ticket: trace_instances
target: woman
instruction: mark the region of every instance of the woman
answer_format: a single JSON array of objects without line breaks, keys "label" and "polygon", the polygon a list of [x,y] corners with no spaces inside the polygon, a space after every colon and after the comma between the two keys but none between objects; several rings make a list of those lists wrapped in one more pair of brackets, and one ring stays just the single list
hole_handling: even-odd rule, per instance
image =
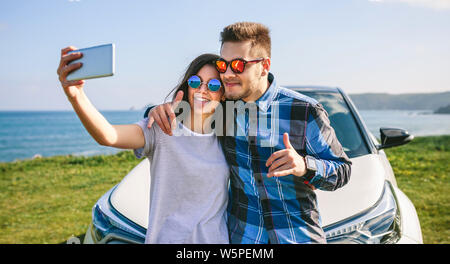
[{"label": "woman", "polygon": [[60,65],[57,72],[67,97],[84,126],[90,134],[99,144],[124,149],[133,149],[138,158],[145,156],[149,158],[151,166],[150,209],[145,243],[228,243],[228,234],[226,226],[226,207],[228,199],[227,189],[229,170],[217,138],[212,131],[208,131],[210,117],[223,98],[224,89],[220,82],[219,75],[212,63],[218,56],[211,54],[205,54],[198,57],[190,64],[181,82],[175,90],[175,101],[179,103],[182,98],[189,104],[189,117],[184,124],[179,123],[172,129],[180,136],[171,136],[164,134],[159,126],[147,127],[148,119],[144,119],[135,124],[121,125],[111,125],[92,105],[83,91],[84,81],[67,81],[66,76],[70,72],[82,66],[78,63],[67,65],[72,60],[80,58],[81,53],[66,54],[75,47],[69,47],[62,50]]}]

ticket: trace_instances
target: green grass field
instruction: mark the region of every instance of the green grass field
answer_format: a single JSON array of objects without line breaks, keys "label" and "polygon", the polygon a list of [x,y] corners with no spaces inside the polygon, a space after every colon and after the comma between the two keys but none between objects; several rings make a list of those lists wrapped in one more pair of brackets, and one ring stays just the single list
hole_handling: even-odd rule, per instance
[{"label": "green grass field", "polygon": [[[80,236],[84,234],[91,220],[91,209],[99,197],[116,184],[139,162],[129,150],[115,155],[105,156],[83,157],[62,156],[7,163],[0,163],[0,243],[63,243],[72,236]],[[450,243],[450,209],[449,180],[450,172],[448,164],[450,160],[450,136],[417,138],[408,145],[385,150],[387,155],[393,167],[399,187],[412,201],[417,209],[421,224],[424,239],[424,243]]]},{"label": "green grass field", "polygon": [[387,156],[395,173],[398,186],[408,197],[414,204],[418,214],[421,225],[424,243],[430,244],[441,243],[450,244],[450,140],[450,136],[437,136],[435,137],[420,137],[416,138],[409,144],[403,146],[385,150]]}]

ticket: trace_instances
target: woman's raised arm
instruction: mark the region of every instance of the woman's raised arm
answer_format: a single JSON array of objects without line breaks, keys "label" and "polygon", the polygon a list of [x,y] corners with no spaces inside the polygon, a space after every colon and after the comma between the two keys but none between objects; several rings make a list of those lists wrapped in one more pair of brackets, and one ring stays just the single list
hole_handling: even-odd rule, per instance
[{"label": "woman's raised arm", "polygon": [[83,90],[85,80],[75,81],[68,81],[66,78],[69,72],[79,68],[83,65],[78,63],[67,65],[70,62],[76,59],[81,58],[82,54],[78,53],[66,54],[70,51],[77,49],[71,46],[61,50],[61,57],[60,64],[57,71],[61,84],[68,99],[83,125],[92,137],[101,145],[125,149],[135,149],[143,147],[145,143],[144,135],[142,129],[137,125],[132,124],[128,125],[111,125],[97,109],[91,103]]}]

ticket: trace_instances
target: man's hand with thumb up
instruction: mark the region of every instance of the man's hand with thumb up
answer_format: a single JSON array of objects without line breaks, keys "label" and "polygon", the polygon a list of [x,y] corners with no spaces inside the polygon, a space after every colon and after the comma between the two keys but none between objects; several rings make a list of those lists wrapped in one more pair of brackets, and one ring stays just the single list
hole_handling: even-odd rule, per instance
[{"label": "man's hand with thumb up", "polygon": [[286,176],[292,174],[300,177],[306,174],[307,170],[306,171],[305,159],[300,155],[297,152],[293,147],[290,142],[288,133],[284,133],[283,138],[283,142],[285,146],[285,149],[274,152],[269,158],[266,163],[266,166],[269,167],[267,177],[275,177]]}]

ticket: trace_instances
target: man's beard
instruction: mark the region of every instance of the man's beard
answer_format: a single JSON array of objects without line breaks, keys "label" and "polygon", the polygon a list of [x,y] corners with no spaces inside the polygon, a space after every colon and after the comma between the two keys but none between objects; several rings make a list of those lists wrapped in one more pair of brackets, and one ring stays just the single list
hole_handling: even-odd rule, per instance
[{"label": "man's beard", "polygon": [[230,94],[229,92],[225,91],[224,95],[227,100],[235,100],[233,101],[239,100],[243,98],[245,98],[251,95],[251,93],[252,93],[250,89],[248,89],[244,91],[240,91],[242,92],[238,94]]}]

